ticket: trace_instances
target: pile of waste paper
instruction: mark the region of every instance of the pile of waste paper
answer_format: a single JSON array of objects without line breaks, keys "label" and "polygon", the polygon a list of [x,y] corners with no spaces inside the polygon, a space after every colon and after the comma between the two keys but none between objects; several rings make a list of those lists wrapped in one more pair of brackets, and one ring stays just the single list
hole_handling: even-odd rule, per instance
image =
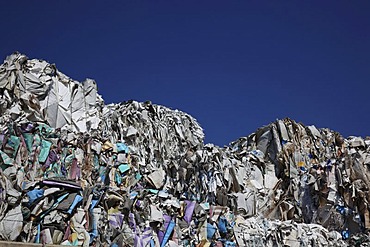
[{"label": "pile of waste paper", "polygon": [[79,246],[228,246],[366,246],[370,241],[369,187],[370,183],[370,139],[358,137],[345,138],[335,131],[303,125],[287,118],[273,122],[250,135],[239,139],[222,148],[211,144],[204,144],[204,131],[193,117],[183,112],[146,102],[127,101],[119,104],[106,104],[98,93],[96,83],[89,79],[81,83],[71,79],[57,70],[55,66],[42,60],[30,59],[18,52],[6,58],[0,69],[0,240]]}]

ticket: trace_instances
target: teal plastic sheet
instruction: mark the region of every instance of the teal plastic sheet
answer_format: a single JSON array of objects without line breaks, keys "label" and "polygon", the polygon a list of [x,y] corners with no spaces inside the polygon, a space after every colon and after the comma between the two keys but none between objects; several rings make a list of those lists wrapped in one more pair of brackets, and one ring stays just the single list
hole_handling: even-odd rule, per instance
[{"label": "teal plastic sheet", "polygon": [[4,164],[9,166],[13,164],[14,160],[7,155],[7,154],[2,151],[0,151],[0,154],[2,161]]},{"label": "teal plastic sheet", "polygon": [[129,148],[123,143],[116,143],[117,151],[118,152],[122,152],[129,153]]},{"label": "teal plastic sheet", "polygon": [[42,140],[41,143],[41,148],[39,156],[39,162],[44,163],[46,160],[49,154],[50,148],[52,144],[51,142],[44,140]]},{"label": "teal plastic sheet", "polygon": [[15,157],[19,147],[20,143],[20,138],[16,136],[11,135],[8,139],[5,148],[6,152],[13,157]]},{"label": "teal plastic sheet", "polygon": [[33,139],[34,137],[32,134],[28,133],[24,133],[22,134],[25,141],[25,142],[28,152],[31,152],[32,150]]},{"label": "teal plastic sheet", "polygon": [[121,174],[122,173],[123,173],[129,170],[130,168],[131,167],[127,164],[122,164],[118,166],[118,168]]}]

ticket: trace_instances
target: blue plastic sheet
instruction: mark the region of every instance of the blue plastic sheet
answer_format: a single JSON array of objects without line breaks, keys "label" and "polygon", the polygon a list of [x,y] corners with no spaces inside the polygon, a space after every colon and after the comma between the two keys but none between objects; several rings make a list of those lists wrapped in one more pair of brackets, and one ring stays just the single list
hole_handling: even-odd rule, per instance
[{"label": "blue plastic sheet", "polygon": [[224,216],[220,216],[218,222],[218,228],[220,232],[221,233],[227,233],[227,220]]},{"label": "blue plastic sheet", "polygon": [[160,246],[163,247],[165,246],[168,241],[171,234],[174,229],[175,225],[175,223],[173,219],[172,218],[168,226],[167,227],[167,228],[162,241]]},{"label": "blue plastic sheet", "polygon": [[28,192],[27,191],[27,195],[29,199],[29,204],[31,204],[36,200],[39,198],[41,198],[44,194],[44,190],[40,189],[34,189],[36,190],[32,190]]},{"label": "blue plastic sheet", "polygon": [[68,208],[68,213],[71,214],[74,209],[79,202],[82,201],[83,197],[79,195],[75,195],[77,196],[75,197],[73,202],[69,209]]},{"label": "blue plastic sheet", "polygon": [[216,231],[216,229],[212,224],[208,223],[207,224],[207,239],[210,240],[212,239]]},{"label": "blue plastic sheet", "polygon": [[116,143],[117,150],[118,152],[122,152],[129,153],[129,148],[123,143]]}]

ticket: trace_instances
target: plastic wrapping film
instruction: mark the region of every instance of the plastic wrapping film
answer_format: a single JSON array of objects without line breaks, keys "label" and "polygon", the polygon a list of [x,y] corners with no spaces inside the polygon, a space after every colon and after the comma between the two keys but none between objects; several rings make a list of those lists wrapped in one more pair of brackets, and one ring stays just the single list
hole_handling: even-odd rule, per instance
[{"label": "plastic wrapping film", "polygon": [[106,105],[97,93],[96,83],[91,80],[79,83],[60,73],[55,66],[40,60],[29,60],[23,55],[16,53],[8,57],[0,68],[0,236],[1,240],[80,246],[284,246],[359,246],[369,242],[367,233],[370,226],[368,202],[370,151],[370,140],[359,137],[344,138],[337,132],[304,125],[289,119],[278,120],[223,147],[203,143],[204,136],[202,128],[191,115],[147,102],[128,101],[118,104]]}]

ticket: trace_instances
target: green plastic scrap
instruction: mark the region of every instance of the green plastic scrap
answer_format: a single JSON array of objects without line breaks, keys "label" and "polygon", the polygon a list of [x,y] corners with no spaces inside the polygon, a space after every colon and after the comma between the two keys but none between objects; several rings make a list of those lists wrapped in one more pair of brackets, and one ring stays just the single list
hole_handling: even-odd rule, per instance
[{"label": "green plastic scrap", "polygon": [[16,136],[12,136],[14,135],[10,136],[7,142],[7,146],[10,146],[13,151],[12,156],[13,157],[15,157],[19,147],[20,143],[20,138]]},{"label": "green plastic scrap", "polygon": [[7,155],[7,154],[0,150],[0,155],[2,160],[5,165],[9,165],[9,166],[13,164],[14,160]]},{"label": "green plastic scrap", "polygon": [[43,176],[44,178],[55,177],[63,177],[62,171],[61,167],[59,163],[53,163],[51,164],[50,164],[49,168],[45,171]]},{"label": "green plastic scrap", "polygon": [[25,141],[28,152],[31,152],[32,150],[33,138],[34,138],[32,134],[28,133],[22,133],[23,137]]},{"label": "green plastic scrap", "polygon": [[54,128],[52,128],[49,126],[45,124],[39,124],[36,128],[38,129],[41,134],[46,134],[44,135],[48,136],[54,133],[55,132]]},{"label": "green plastic scrap", "polygon": [[64,150],[65,157],[64,161],[65,165],[70,165],[68,166],[72,165],[72,162],[75,157],[75,155],[73,154],[67,154],[69,153],[67,149]]},{"label": "green plastic scrap", "polygon": [[50,148],[52,144],[51,142],[44,140],[42,140],[41,143],[41,148],[40,153],[38,158],[39,160],[39,162],[44,163],[46,160],[49,154]]}]

